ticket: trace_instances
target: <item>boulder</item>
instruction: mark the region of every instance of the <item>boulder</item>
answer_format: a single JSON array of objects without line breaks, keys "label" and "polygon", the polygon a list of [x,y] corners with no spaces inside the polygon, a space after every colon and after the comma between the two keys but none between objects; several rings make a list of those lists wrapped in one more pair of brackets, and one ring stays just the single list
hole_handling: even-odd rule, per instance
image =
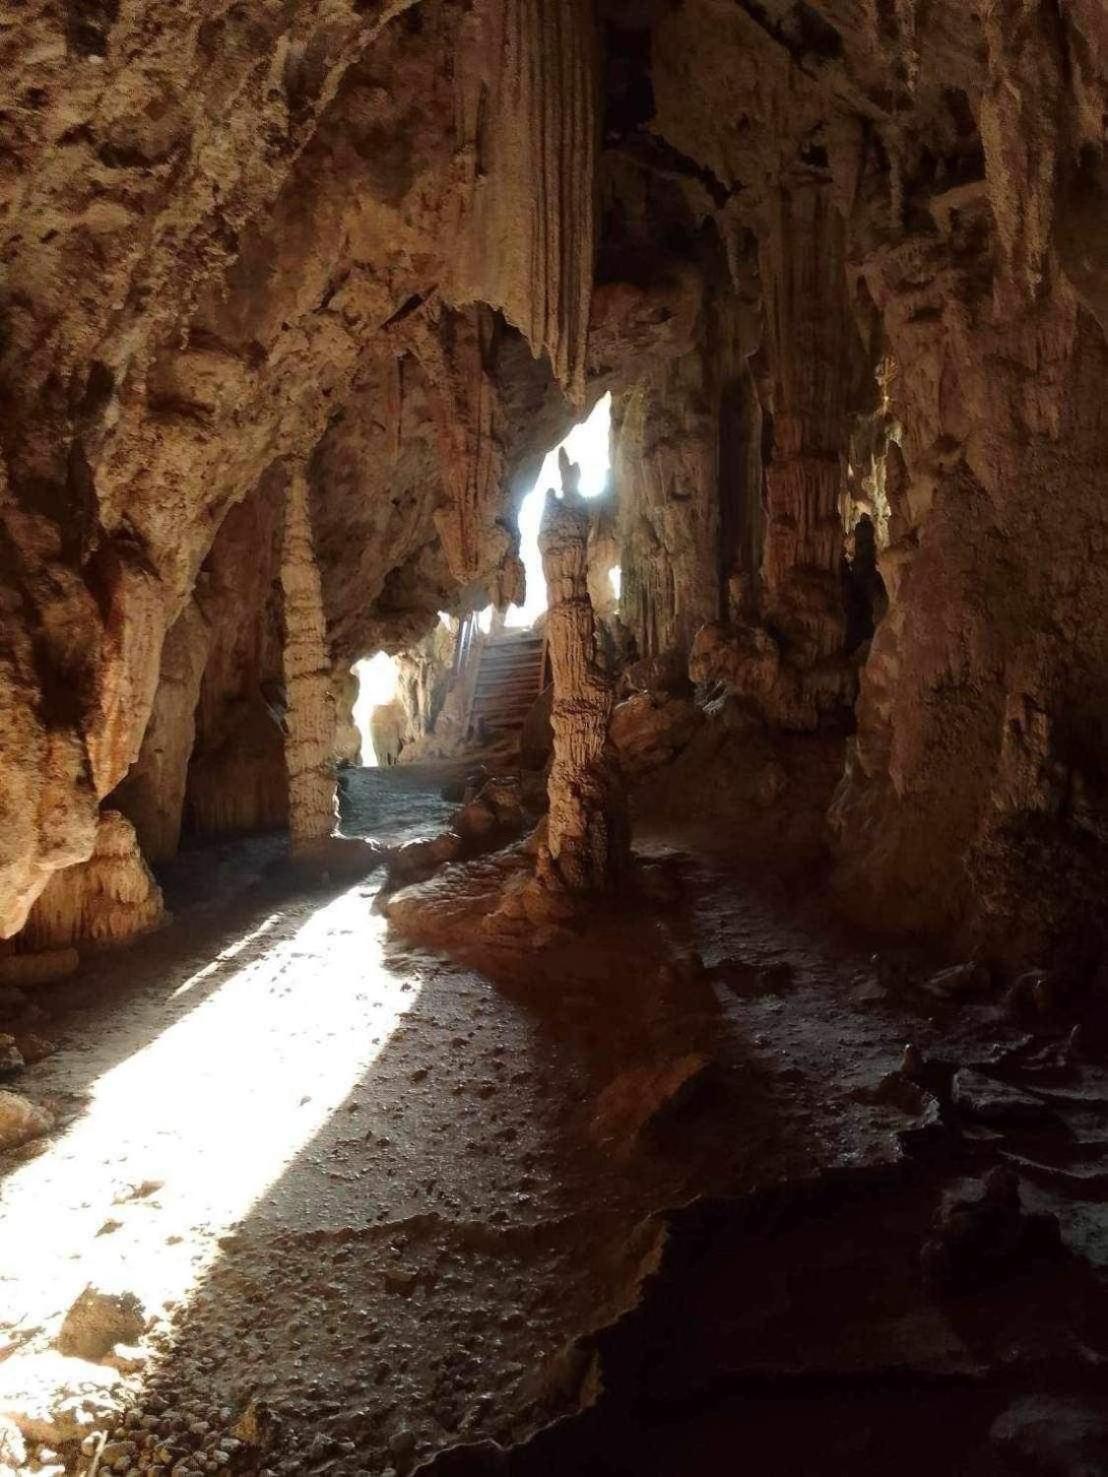
[{"label": "boulder", "polygon": [[722,684],[740,696],[756,700],[765,700],[777,684],[780,670],[780,651],[772,636],[759,626],[749,625],[729,627],[716,622],[701,627],[694,639],[689,657],[688,672],[694,683],[708,685]]},{"label": "boulder", "polygon": [[690,696],[692,691],[687,658],[680,649],[671,648],[663,652],[633,662],[624,671],[620,685],[623,692],[629,694],[643,690],[683,697]]},{"label": "boulder", "polygon": [[946,999],[987,991],[991,984],[991,976],[988,967],[979,962],[971,960],[940,970],[929,977],[922,986],[926,992],[940,999]]},{"label": "boulder", "polygon": [[639,1065],[620,1073],[600,1093],[590,1128],[591,1135],[600,1143],[632,1145],[645,1128],[663,1113],[686,1099],[694,1084],[702,1080],[711,1060],[702,1053],[690,1052],[671,1059]]},{"label": "boulder", "polygon": [[140,1300],[132,1293],[113,1294],[101,1291],[89,1286],[81,1293],[67,1312],[56,1341],[59,1351],[63,1354],[95,1361],[110,1355],[117,1344],[134,1345],[145,1332],[147,1319]]},{"label": "boulder", "polygon": [[996,1168],[984,1176],[983,1180],[946,1197],[920,1253],[924,1274],[935,1287],[950,1292],[969,1291],[997,1280],[1035,1258],[1057,1254],[1062,1247],[1058,1220],[1050,1214],[1027,1213],[1022,1209],[1018,1177],[1009,1168]]},{"label": "boulder", "polygon": [[1051,1116],[1049,1108],[1038,1098],[1004,1082],[968,1068],[962,1068],[954,1074],[951,1091],[952,1101],[961,1113],[977,1122],[993,1125],[1000,1125],[1041,1121]]},{"label": "boulder", "polygon": [[26,1064],[25,1059],[18,1046],[14,1037],[5,1033],[0,1033],[0,1078],[13,1076],[22,1070]]},{"label": "boulder", "polygon": [[1108,1472],[1108,1415],[1105,1410],[1075,1399],[1066,1399],[1045,1395],[1030,1395],[1016,1400],[996,1419],[990,1431],[990,1439],[1001,1455],[1018,1465],[1019,1470],[1047,1477],[1105,1477]]},{"label": "boulder", "polygon": [[463,838],[455,831],[447,831],[430,840],[409,842],[397,849],[392,855],[388,864],[388,879],[390,888],[398,888],[430,876],[437,868],[460,858],[464,849]]},{"label": "boulder", "polygon": [[609,732],[624,772],[632,778],[641,776],[670,762],[688,743],[703,721],[703,715],[697,706],[689,700],[641,690],[618,704],[612,715]]},{"label": "boulder", "polygon": [[23,988],[54,982],[75,973],[80,961],[77,950],[73,946],[11,955],[0,958],[0,985]]},{"label": "boulder", "polygon": [[18,1094],[0,1089],[0,1152],[18,1147],[48,1132],[53,1125],[53,1119],[47,1111]]}]

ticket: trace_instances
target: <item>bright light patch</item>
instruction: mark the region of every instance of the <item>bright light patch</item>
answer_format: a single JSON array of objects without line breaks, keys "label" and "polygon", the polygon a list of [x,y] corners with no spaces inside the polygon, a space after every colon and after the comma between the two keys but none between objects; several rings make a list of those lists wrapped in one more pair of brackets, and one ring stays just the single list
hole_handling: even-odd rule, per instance
[{"label": "bright light patch", "polygon": [[[216,979],[207,967],[174,993],[203,982],[213,991],[128,1056],[132,1031],[155,1026],[166,1003],[146,1004],[143,1017],[117,1021],[105,1049],[109,1060],[123,1056],[94,1082],[87,1105],[72,1126],[37,1157],[13,1169],[0,1186],[4,1254],[0,1259],[0,1345],[9,1332],[30,1334],[25,1346],[0,1365],[3,1400],[13,1409],[38,1379],[60,1319],[87,1283],[106,1291],[133,1291],[153,1315],[186,1300],[219,1254],[219,1241],[270,1192],[348,1098],[419,996],[418,978],[394,975],[383,961],[384,922],[356,887],[320,907],[299,928],[276,940],[268,937],[282,918],[276,914],[212,963],[233,963],[225,978]],[[49,1091],[51,1067],[46,1065],[38,1082]],[[58,1381],[74,1377],[60,1359]]]},{"label": "bright light patch", "polygon": [[381,652],[370,658],[361,660],[354,665],[353,670],[360,686],[353,710],[353,720],[361,736],[361,764],[365,767],[376,767],[379,762],[373,744],[371,725],[373,710],[392,701],[397,695],[398,673],[396,658]]},{"label": "bright light patch", "polygon": [[617,565],[612,567],[609,572],[609,579],[614,598],[618,602],[621,597],[621,567]]},{"label": "bright light patch", "polygon": [[[506,624],[511,627],[529,627],[547,608],[546,585],[538,548],[538,536],[547,488],[561,489],[557,446],[546,457],[533,490],[524,499],[519,512],[520,552],[526,573],[527,596],[524,606],[511,606]],[[581,467],[581,491],[586,498],[600,495],[606,489],[610,468],[611,395],[607,394],[599,401],[586,421],[573,428],[562,443],[571,460]]]}]

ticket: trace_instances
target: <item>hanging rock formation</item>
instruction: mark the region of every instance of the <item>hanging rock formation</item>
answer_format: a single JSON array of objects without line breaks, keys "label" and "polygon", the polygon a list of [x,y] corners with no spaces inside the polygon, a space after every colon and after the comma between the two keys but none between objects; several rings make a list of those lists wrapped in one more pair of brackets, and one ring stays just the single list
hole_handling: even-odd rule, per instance
[{"label": "hanging rock formation", "polygon": [[545,352],[556,377],[578,404],[584,400],[586,354],[595,244],[595,167],[598,138],[598,44],[591,0],[568,0],[555,6],[539,0],[480,0],[464,24],[461,57],[461,143],[469,170],[458,251],[450,277],[449,294],[458,302],[484,302],[497,309],[523,333],[536,357]]}]

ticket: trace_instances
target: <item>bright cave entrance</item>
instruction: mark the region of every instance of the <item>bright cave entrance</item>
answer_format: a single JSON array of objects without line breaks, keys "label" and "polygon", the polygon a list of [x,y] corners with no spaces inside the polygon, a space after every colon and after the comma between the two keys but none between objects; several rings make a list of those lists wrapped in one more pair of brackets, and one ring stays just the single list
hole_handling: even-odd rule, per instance
[{"label": "bright cave entrance", "polygon": [[[444,689],[419,691],[400,676],[405,658],[413,669],[438,672],[448,686],[458,679],[464,684],[466,655],[472,663],[484,639],[510,635],[522,640],[539,623],[547,610],[547,589],[539,547],[539,532],[548,488],[560,492],[559,452],[563,450],[581,470],[580,490],[586,498],[600,502],[611,488],[611,394],[604,394],[587,417],[546,455],[534,484],[519,508],[520,555],[526,574],[526,597],[523,605],[513,605],[501,616],[491,603],[464,620],[440,611],[437,630],[403,657],[380,652],[357,661],[352,669],[358,685],[351,717],[359,742],[356,766],[363,768],[391,768],[411,742],[430,736],[444,697]],[[621,567],[600,554],[598,591],[601,607],[610,614],[619,608]],[[608,508],[597,517],[611,535],[615,524]],[[610,535],[603,548],[616,547]]]},{"label": "bright cave entrance", "polygon": [[[547,609],[547,592],[538,542],[539,532],[547,489],[560,489],[559,451],[564,448],[571,461],[581,468],[581,492],[588,499],[598,498],[606,492],[610,483],[611,394],[607,394],[599,400],[587,419],[573,428],[562,442],[548,453],[532,491],[523,499],[518,518],[521,558],[525,568],[527,596],[523,605],[509,607],[505,622],[507,628],[518,629],[532,626]],[[609,574],[615,599],[619,596],[619,567],[614,565]],[[492,606],[482,613],[482,620],[492,620]]]},{"label": "bright cave entrance", "polygon": [[[399,683],[398,658],[383,651],[354,664],[353,671],[358,681],[358,692],[353,711],[353,720],[361,741],[359,762],[362,767],[386,767],[395,762],[399,752],[398,747],[390,746],[382,730],[385,726],[378,717],[376,728],[376,741],[374,719],[380,709],[389,708],[398,701]],[[383,751],[378,754],[378,743]]]}]

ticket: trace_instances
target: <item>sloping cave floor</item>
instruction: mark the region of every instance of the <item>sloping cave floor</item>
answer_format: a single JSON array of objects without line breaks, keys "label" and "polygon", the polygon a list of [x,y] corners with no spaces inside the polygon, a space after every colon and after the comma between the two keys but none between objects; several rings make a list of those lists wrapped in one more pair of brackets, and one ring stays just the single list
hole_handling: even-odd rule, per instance
[{"label": "sloping cave floor", "polygon": [[[73,1471],[336,1473],[638,1473],[670,1477],[749,1464],[767,1473],[1108,1471],[1092,1409],[1104,1406],[1108,1329],[1108,1079],[1090,1037],[1079,1060],[1066,1058],[1068,1019],[1012,1020],[994,1003],[933,999],[922,959],[874,960],[871,946],[838,934],[791,884],[765,891],[695,836],[654,833],[641,839],[641,866],[669,941],[654,968],[655,935],[631,912],[573,950],[499,971],[461,966],[391,937],[376,903],[383,879],[308,890],[279,866],[280,838],[256,838],[184,853],[164,880],[175,921],[128,951],[101,957],[36,1000],[59,1051],[22,1076],[18,1088],[57,1111],[60,1131],[6,1165],[0,1197],[0,1411],[16,1412],[27,1432]],[[919,1256],[938,1205],[999,1163],[1016,1166],[1026,1209],[1059,1215],[1062,1247],[1011,1261],[956,1291],[928,1283]],[[393,843],[435,833],[448,816],[441,770],[410,767],[348,773],[342,828]],[[59,1358],[52,1345],[64,1311],[87,1284],[137,1295],[151,1325],[123,1369]],[[951,1072],[972,1066],[1028,1095],[1022,1107],[958,1109],[951,1102]],[[897,1073],[909,1037],[925,1059],[922,1091]]]}]

